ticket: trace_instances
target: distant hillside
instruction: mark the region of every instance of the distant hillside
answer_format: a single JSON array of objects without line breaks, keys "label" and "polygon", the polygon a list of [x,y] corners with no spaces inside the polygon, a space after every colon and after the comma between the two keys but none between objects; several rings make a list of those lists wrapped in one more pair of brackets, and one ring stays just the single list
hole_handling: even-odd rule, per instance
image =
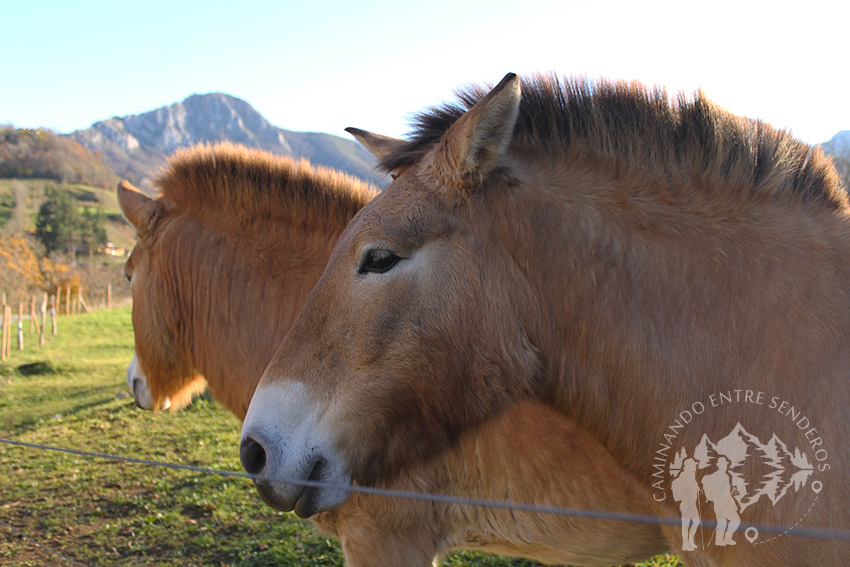
[{"label": "distant hillside", "polygon": [[293,132],[273,126],[245,101],[220,93],[193,95],[181,102],[138,115],[116,117],[96,123],[91,128],[73,132],[69,136],[89,149],[97,151],[116,174],[142,186],[150,187],[151,179],[166,162],[166,158],[177,149],[203,142],[211,143],[228,141],[264,150],[276,154],[308,159],[314,164],[336,168],[384,187],[390,179],[374,171],[375,160],[367,151],[353,141],[325,134]]},{"label": "distant hillside", "polygon": [[[68,191],[80,207],[89,207],[99,210],[105,215],[107,238],[118,246],[130,249],[136,241],[135,230],[123,217],[118,204],[115,186],[111,185],[107,189],[81,184],[59,184],[50,179],[0,179],[0,233],[14,233],[18,231],[32,231],[35,227],[35,218],[39,207],[44,199],[45,187],[54,186],[61,190]],[[13,227],[9,224],[13,219],[18,226]]]},{"label": "distant hillside", "polygon": [[110,169],[102,163],[98,155],[71,139],[44,129],[19,129],[9,126],[0,128],[0,178],[48,178],[60,183],[79,183],[102,187],[114,187],[118,179]]}]

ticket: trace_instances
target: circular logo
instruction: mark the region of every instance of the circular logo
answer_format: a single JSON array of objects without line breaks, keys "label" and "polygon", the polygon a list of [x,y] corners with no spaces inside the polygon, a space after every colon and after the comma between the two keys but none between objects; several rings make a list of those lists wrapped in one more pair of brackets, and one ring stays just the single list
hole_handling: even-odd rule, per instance
[{"label": "circular logo", "polygon": [[[789,532],[802,522],[824,488],[823,474],[830,469],[829,454],[824,440],[804,411],[781,397],[755,390],[737,389],[712,394],[703,400],[697,400],[681,411],[667,428],[653,458],[653,496],[657,502],[669,502],[681,511],[682,548],[687,551],[716,546],[735,545],[744,540],[755,545],[765,544]],[[724,429],[721,423],[732,424]]]}]

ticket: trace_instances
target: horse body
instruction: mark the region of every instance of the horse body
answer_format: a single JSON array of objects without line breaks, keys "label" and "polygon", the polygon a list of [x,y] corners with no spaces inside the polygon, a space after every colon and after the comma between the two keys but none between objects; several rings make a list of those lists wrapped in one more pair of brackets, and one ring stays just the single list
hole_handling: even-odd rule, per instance
[{"label": "horse body", "polygon": [[[263,377],[243,425],[243,441],[262,445],[266,474],[368,483],[384,481],[437,454],[522,400],[543,400],[593,434],[643,486],[658,486],[657,512],[668,517],[680,511],[662,488],[673,465],[657,468],[656,457],[699,454],[706,467],[718,460],[705,452],[715,441],[751,443],[734,467],[746,482],[736,486],[741,512],[751,503],[749,522],[848,530],[848,454],[840,447],[849,432],[850,306],[850,207],[830,162],[815,150],[768,126],[726,114],[701,97],[670,104],[664,94],[622,84],[580,85],[540,77],[527,82],[520,103],[520,81],[511,75],[489,93],[474,89],[461,94],[462,107],[444,107],[419,117],[419,129],[409,143],[360,135],[398,179],[359,214],[343,233],[325,271]],[[846,542],[790,536],[688,551],[685,559],[699,565],[841,564],[849,551]],[[784,469],[775,439],[794,437],[803,479],[817,478],[813,502],[786,496],[801,487],[768,490],[758,481]],[[318,511],[339,505],[345,494],[271,484],[257,487],[276,507]],[[678,527],[664,528],[670,543],[683,550]],[[802,434],[801,407],[818,425]],[[736,403],[717,403],[735,392],[743,392]],[[685,427],[699,413],[699,426]],[[767,456],[748,459],[757,448]]]},{"label": "horse body", "polygon": [[[347,177],[334,180],[330,175],[256,153],[221,146],[191,150],[175,157],[159,182],[164,194],[155,202],[122,183],[118,193],[123,212],[139,231],[139,240],[126,266],[134,297],[133,316],[137,355],[127,374],[137,379],[134,391],[148,396],[145,406],[178,409],[206,382],[214,396],[241,420],[265,367],[320,274],[344,225],[374,194]],[[356,494],[340,508],[313,517],[321,528],[341,540],[348,565],[392,566],[431,565],[435,556],[457,548],[533,557],[544,562],[601,565],[648,557],[667,548],[658,526],[490,510]],[[621,470],[595,440],[547,407],[529,403],[515,407],[476,434],[463,436],[454,451],[409,470],[387,486],[391,488],[578,508],[647,514],[652,511],[647,491]],[[542,451],[535,445],[542,441],[552,448]]]}]

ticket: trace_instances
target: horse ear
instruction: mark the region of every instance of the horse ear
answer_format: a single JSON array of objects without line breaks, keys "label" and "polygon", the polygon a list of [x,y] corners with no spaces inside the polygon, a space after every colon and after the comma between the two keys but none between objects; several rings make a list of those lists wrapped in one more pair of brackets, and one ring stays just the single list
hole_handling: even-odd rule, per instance
[{"label": "horse ear", "polygon": [[120,207],[124,215],[127,219],[137,230],[141,237],[152,228],[153,221],[159,217],[160,207],[156,201],[150,198],[134,187],[127,180],[123,180],[118,184],[117,191],[117,196]]},{"label": "horse ear", "polygon": [[442,182],[449,187],[460,190],[468,190],[478,185],[487,173],[495,167],[510,143],[518,116],[521,93],[520,79],[514,73],[508,73],[500,83],[455,122],[441,138],[433,164]]},{"label": "horse ear", "polygon": [[349,127],[344,130],[356,138],[358,142],[362,145],[377,159],[381,160],[396,151],[407,142],[402,140],[373,133],[353,127]]}]

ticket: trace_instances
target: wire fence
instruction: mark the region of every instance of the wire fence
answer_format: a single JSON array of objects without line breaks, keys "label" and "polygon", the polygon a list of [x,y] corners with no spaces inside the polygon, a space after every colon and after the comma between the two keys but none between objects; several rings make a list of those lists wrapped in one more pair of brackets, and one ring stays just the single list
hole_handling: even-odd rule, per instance
[{"label": "wire fence", "polygon": [[[602,510],[582,509],[553,506],[542,506],[528,503],[472,498],[449,495],[334,483],[314,480],[271,477],[243,472],[217,469],[184,464],[66,448],[0,438],[0,444],[32,449],[65,453],[93,459],[104,459],[184,471],[257,481],[348,491],[380,496],[464,506],[473,506],[501,510],[602,520],[632,522],[648,524],[678,526],[682,524],[680,518]],[[850,531],[825,528],[802,527],[798,525],[775,525],[742,522],[736,531],[740,533],[752,528],[762,533],[831,540],[850,541]],[[35,545],[76,565],[80,564],[36,541],[5,522],[0,521],[0,525],[6,526]],[[717,521],[703,520],[699,524],[705,528],[717,528]]]},{"label": "wire fence", "polygon": [[66,556],[40,543],[36,540],[22,532],[13,526],[1,520],[0,519],[0,524],[12,531],[22,538],[27,540],[39,548],[64,560],[74,565],[81,567],[85,567],[85,566]]}]

